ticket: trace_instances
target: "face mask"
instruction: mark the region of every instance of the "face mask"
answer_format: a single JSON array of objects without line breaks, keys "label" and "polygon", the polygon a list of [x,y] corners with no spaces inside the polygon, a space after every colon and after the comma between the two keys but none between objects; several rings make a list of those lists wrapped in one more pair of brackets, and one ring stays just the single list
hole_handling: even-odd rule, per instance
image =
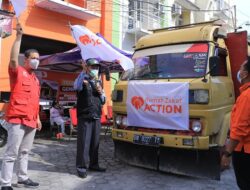
[{"label": "face mask", "polygon": [[39,64],[39,60],[35,59],[31,59],[29,62],[29,64],[30,68],[36,70],[37,69]]},{"label": "face mask", "polygon": [[247,78],[248,75],[246,71],[242,71],[242,74],[241,75],[243,75],[243,77],[240,76],[240,72],[239,70],[237,74],[237,81],[238,79],[239,83],[242,83],[242,80],[246,78]]},{"label": "face mask", "polygon": [[237,75],[237,79],[240,84],[242,80],[240,76],[240,71],[238,71]]},{"label": "face mask", "polygon": [[90,75],[92,78],[97,77],[98,77],[98,74],[99,70],[94,69],[90,71]]}]

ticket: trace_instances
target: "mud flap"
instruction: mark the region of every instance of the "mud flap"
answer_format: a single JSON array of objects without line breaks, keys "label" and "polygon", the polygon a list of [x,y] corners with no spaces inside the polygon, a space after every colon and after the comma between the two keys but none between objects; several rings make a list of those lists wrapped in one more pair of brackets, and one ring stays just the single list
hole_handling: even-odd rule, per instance
[{"label": "mud flap", "polygon": [[114,140],[115,152],[115,157],[122,161],[131,165],[137,166],[150,169],[157,170],[158,162],[158,154],[159,148],[157,147],[153,147],[140,145],[119,141]]},{"label": "mud flap", "polygon": [[191,150],[181,149],[167,148],[161,147],[160,149],[159,162],[159,169],[160,171],[172,173],[177,174],[197,177],[204,178],[220,180],[220,153],[219,149],[201,150]]}]

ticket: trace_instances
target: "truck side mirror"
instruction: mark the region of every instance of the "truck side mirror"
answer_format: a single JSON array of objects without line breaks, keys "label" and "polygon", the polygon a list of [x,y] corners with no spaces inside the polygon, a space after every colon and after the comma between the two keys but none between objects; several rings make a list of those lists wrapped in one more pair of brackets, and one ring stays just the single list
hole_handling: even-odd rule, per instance
[{"label": "truck side mirror", "polygon": [[110,72],[108,68],[107,69],[106,67],[105,72],[106,81],[110,81]]},{"label": "truck side mirror", "polygon": [[216,76],[218,72],[220,61],[220,57],[218,56],[213,56],[209,58],[209,71],[211,76]]}]

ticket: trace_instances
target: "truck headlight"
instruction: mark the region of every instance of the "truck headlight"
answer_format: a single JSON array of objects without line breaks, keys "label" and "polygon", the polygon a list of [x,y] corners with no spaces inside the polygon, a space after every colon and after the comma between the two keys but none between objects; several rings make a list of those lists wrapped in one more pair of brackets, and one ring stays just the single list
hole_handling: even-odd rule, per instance
[{"label": "truck headlight", "polygon": [[121,125],[122,123],[122,117],[119,115],[117,115],[115,119],[116,126],[117,125]]},{"label": "truck headlight", "polygon": [[202,127],[202,125],[200,121],[196,120],[197,121],[192,121],[191,127],[193,131],[197,133],[201,131]]},{"label": "truck headlight", "polygon": [[122,118],[122,124],[123,126],[127,126],[127,118],[128,117],[124,116]]},{"label": "truck headlight", "polygon": [[205,90],[202,89],[198,90],[194,90],[194,103],[207,104],[209,101],[209,94],[208,90]]}]

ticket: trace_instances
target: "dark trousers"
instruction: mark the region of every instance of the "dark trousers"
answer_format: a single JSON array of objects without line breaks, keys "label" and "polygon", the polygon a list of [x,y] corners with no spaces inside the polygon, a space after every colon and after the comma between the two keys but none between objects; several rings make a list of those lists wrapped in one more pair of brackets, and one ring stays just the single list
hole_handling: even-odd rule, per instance
[{"label": "dark trousers", "polygon": [[78,118],[78,122],[77,143],[77,147],[76,166],[77,168],[88,169],[89,167],[93,167],[98,166],[98,151],[99,147],[100,131],[101,126],[100,119],[96,120],[87,120],[82,118]]},{"label": "dark trousers", "polygon": [[250,154],[244,153],[243,149],[241,152],[238,152],[234,151],[233,153],[232,160],[235,174],[237,182],[238,187],[242,190],[250,190]]}]

